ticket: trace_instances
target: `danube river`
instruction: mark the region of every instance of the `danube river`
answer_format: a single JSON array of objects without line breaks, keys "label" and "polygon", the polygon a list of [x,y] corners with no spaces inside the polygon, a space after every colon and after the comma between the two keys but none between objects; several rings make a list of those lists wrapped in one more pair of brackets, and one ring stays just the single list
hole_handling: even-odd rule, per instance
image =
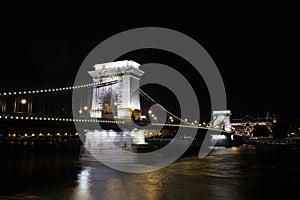
[{"label": "danube river", "polygon": [[195,156],[185,156],[169,166],[158,171],[142,174],[130,174],[117,171],[99,163],[82,163],[78,162],[79,145],[71,144],[29,143],[2,143],[0,145],[1,164],[0,169],[0,199],[33,199],[66,200],[131,199],[204,199],[208,200],[213,199],[291,199],[295,195],[295,199],[299,198],[298,189],[300,185],[300,147],[274,146],[259,146],[243,145],[239,147],[223,148],[214,148],[209,155],[202,159]]}]

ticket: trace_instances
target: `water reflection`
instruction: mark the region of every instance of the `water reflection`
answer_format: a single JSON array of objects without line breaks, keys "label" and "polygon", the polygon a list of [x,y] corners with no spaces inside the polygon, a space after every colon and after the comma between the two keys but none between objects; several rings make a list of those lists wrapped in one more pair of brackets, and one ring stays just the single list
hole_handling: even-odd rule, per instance
[{"label": "water reflection", "polygon": [[68,146],[39,145],[37,142],[34,146],[29,143],[26,145],[22,144],[0,145],[0,154],[2,159],[0,167],[0,199],[12,199],[21,194],[25,196],[32,195],[47,199],[86,200],[103,199],[107,200],[114,199],[198,199],[269,199],[279,197],[283,199],[288,199],[297,194],[297,188],[300,183],[300,148],[275,147],[271,146],[243,146],[231,148],[216,148],[207,156],[201,159],[196,156],[184,157],[167,167],[157,171],[141,174],[131,174],[117,171],[97,162],[76,162],[79,148],[75,148]]},{"label": "water reflection", "polygon": [[92,171],[91,167],[86,167],[81,170],[83,171],[80,171],[77,177],[78,178],[77,183],[77,188],[76,186],[74,190],[74,194],[72,198],[72,199],[77,200],[90,199],[92,198],[90,190],[91,180],[91,171]]},{"label": "water reflection", "polygon": [[105,195],[105,199],[121,199],[125,197],[128,199],[161,199],[161,195],[165,192],[162,191],[168,179],[167,174],[163,174],[163,171],[160,170],[155,172],[142,174],[123,174],[122,176],[116,177],[110,180],[109,179],[105,185],[107,189]]}]

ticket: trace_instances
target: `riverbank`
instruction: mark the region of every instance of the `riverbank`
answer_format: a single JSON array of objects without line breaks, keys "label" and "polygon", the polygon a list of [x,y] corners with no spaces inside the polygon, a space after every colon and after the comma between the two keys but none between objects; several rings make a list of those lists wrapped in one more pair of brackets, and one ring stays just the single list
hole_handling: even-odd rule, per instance
[{"label": "riverbank", "polygon": [[258,145],[281,145],[296,146],[300,146],[300,141],[299,139],[287,138],[283,139],[269,138],[249,138],[245,140],[245,144]]}]

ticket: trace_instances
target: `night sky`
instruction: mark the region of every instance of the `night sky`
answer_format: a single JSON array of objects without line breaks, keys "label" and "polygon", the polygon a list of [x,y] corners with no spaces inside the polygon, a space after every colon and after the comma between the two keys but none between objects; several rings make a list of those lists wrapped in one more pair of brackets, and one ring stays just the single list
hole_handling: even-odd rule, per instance
[{"label": "night sky", "polygon": [[[128,29],[147,26],[155,26],[169,28],[179,31],[191,37],[200,43],[212,57],[220,71],[224,81],[228,97],[228,108],[232,111],[234,118],[246,115],[263,116],[268,111],[277,115],[279,119],[299,115],[300,111],[298,102],[299,92],[299,75],[298,70],[300,61],[299,52],[299,13],[296,5],[288,4],[279,4],[221,3],[214,3],[194,5],[177,3],[167,4],[157,4],[152,1],[140,1],[140,4],[120,4],[116,2],[109,4],[98,1],[98,3],[89,4],[75,3],[47,3],[43,5],[25,4],[2,5],[1,18],[1,74],[0,85],[1,91],[5,91],[17,89],[44,88],[69,85],[73,84],[78,69],[84,59],[92,49],[108,37]],[[157,62],[167,64],[177,69],[189,79],[198,95],[203,112],[209,112],[208,94],[200,76],[195,74],[190,70],[191,66],[183,60],[167,52],[146,50],[128,53],[120,58],[135,60],[140,63]]]}]

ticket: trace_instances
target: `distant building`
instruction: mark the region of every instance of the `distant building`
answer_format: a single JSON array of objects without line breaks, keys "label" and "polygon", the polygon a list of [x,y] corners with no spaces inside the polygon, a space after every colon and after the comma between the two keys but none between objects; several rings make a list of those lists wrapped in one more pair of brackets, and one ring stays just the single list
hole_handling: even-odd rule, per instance
[{"label": "distant building", "polygon": [[257,117],[245,116],[244,118],[234,119],[231,120],[231,125],[233,130],[239,135],[247,137],[253,137],[254,129],[255,127],[260,126],[265,126],[271,135],[272,133],[272,125],[277,122],[275,115],[272,118],[269,112],[267,112],[265,117]]}]

